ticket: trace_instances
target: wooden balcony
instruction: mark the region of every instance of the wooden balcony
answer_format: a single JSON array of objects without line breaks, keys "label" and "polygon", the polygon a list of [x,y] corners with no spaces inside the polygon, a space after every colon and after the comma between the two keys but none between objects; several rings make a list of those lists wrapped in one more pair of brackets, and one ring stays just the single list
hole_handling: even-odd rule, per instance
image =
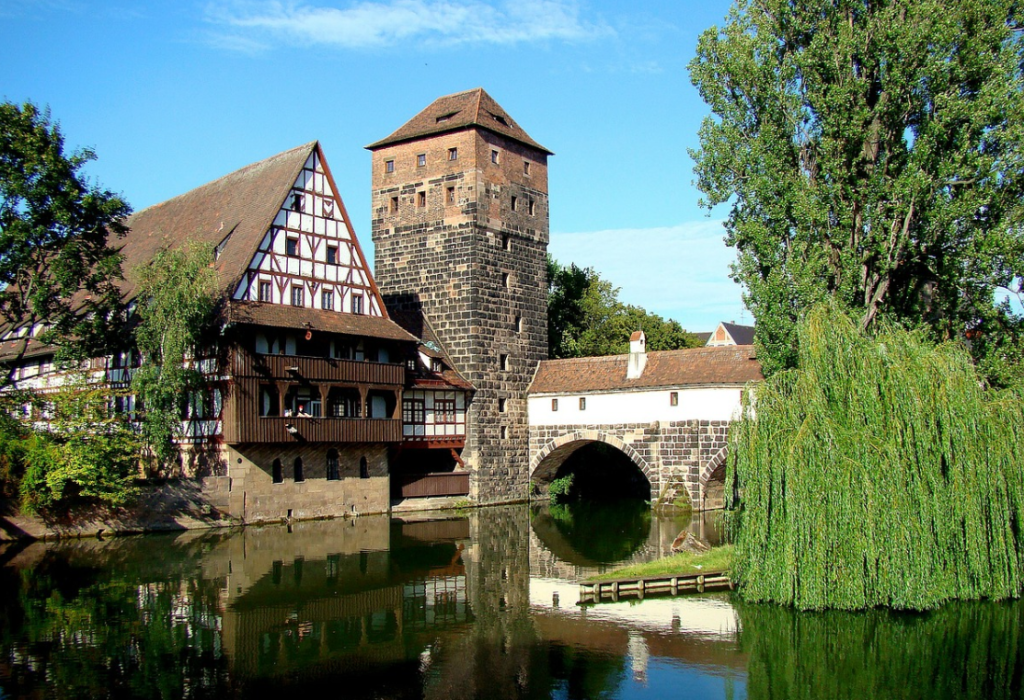
[{"label": "wooden balcony", "polygon": [[331,382],[351,384],[388,385],[404,385],[405,369],[402,364],[386,364],[364,361],[319,357],[283,355],[254,355],[237,349],[232,355],[231,370],[235,377],[258,377],[266,380],[277,379],[300,379],[313,382]]},{"label": "wooden balcony", "polygon": [[240,421],[236,425],[225,424],[225,441],[231,444],[276,443],[394,443],[402,441],[402,421],[393,419],[271,417],[254,417],[250,420]]}]

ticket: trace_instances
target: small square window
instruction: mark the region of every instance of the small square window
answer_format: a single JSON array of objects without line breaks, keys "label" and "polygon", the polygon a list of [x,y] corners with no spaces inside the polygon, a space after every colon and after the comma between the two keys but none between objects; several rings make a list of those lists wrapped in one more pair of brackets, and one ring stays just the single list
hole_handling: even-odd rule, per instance
[{"label": "small square window", "polygon": [[510,203],[510,207],[512,211],[516,211],[517,209],[517,204],[518,200],[516,196],[512,195],[511,198]]},{"label": "small square window", "polygon": [[337,264],[337,254],[338,248],[335,246],[328,246],[326,249],[326,256],[328,264]]},{"label": "small square window", "polygon": [[448,161],[456,161],[458,158],[458,148],[448,148]]},{"label": "small square window", "polygon": [[531,163],[528,161],[524,160],[523,164],[524,168],[524,175],[529,176],[530,174],[530,169]]},{"label": "small square window", "polygon": [[579,410],[582,411],[586,410],[586,398],[584,397],[580,397],[579,400]]},{"label": "small square window", "polygon": [[286,242],[286,255],[293,257],[298,257],[299,240],[297,238],[293,238],[289,237]]},{"label": "small square window", "polygon": [[394,214],[398,212],[399,204],[399,198],[396,196],[392,196],[390,202],[390,213]]},{"label": "small square window", "polygon": [[508,371],[510,368],[510,358],[508,354],[499,354],[499,366],[502,371]]},{"label": "small square window", "polygon": [[293,285],[291,291],[291,304],[298,307],[304,306],[304,291],[302,287],[297,285]]},{"label": "small square window", "polygon": [[426,195],[425,191],[421,191],[417,193],[417,207],[426,207]]},{"label": "small square window", "polygon": [[363,314],[363,296],[360,294],[355,294],[352,298],[351,302],[352,314]]},{"label": "small square window", "polygon": [[393,173],[395,165],[393,159],[385,160],[385,173]]},{"label": "small square window", "polygon": [[557,412],[559,407],[558,405],[559,403],[557,398],[551,400],[551,408],[552,412]]},{"label": "small square window", "polygon": [[261,281],[259,284],[259,302],[272,302],[272,287],[270,282]]},{"label": "small square window", "polygon": [[507,398],[499,398],[498,403],[498,412],[502,413],[506,412],[507,408]]},{"label": "small square window", "polygon": [[426,155],[424,154],[419,154],[417,157],[417,163],[418,167],[422,167],[426,165]]},{"label": "small square window", "polygon": [[670,406],[678,406],[679,401],[678,392],[670,392]]},{"label": "small square window", "polygon": [[329,310],[333,310],[334,306],[333,297],[333,290],[326,290],[322,292],[322,309]]},{"label": "small square window", "polygon": [[495,164],[499,164],[499,151],[495,150],[491,150],[491,162]]},{"label": "small square window", "polygon": [[455,193],[455,187],[448,187],[446,191],[446,200],[448,204],[456,204]]},{"label": "small square window", "polygon": [[528,205],[528,214],[531,216],[535,215],[535,203],[533,200],[529,200]]}]

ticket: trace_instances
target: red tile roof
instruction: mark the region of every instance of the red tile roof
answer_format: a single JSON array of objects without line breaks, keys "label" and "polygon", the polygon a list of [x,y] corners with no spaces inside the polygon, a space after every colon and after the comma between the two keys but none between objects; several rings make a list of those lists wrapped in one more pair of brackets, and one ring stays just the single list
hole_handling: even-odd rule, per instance
[{"label": "red tile roof", "polygon": [[763,375],[752,346],[725,346],[696,348],[668,351],[647,352],[647,363],[641,376],[636,379],[626,379],[628,355],[541,361],[529,391],[530,394],[559,393],[574,393],[652,388],[715,385],[743,385],[752,381],[763,381]]},{"label": "red tile roof", "polygon": [[483,128],[549,154],[553,153],[532,139],[497,103],[492,97],[481,88],[471,90],[440,97],[389,136],[365,147],[370,150],[376,150],[385,146],[429,136],[475,127]]},{"label": "red tile roof", "polygon": [[317,142],[310,142],[240,169],[183,194],[135,213],[126,222],[130,230],[124,239],[121,250],[125,258],[122,266],[126,280],[122,288],[127,299],[133,297],[137,268],[150,262],[160,249],[182,243],[187,238],[217,246],[224,242],[215,264],[219,280],[226,292],[230,293],[246,269],[264,235],[269,228],[306,161],[317,147]]},{"label": "red tile roof", "polygon": [[438,388],[442,385],[447,384],[454,388],[475,392],[475,386],[471,383],[457,370],[446,349],[438,337],[432,325],[422,310],[398,309],[389,309],[389,316],[405,330],[420,339],[419,350],[428,356],[442,360],[445,368],[440,374],[434,373],[430,376],[416,376],[411,385],[415,388]]},{"label": "red tile roof", "polygon": [[226,320],[230,323],[248,324],[284,328],[306,328],[313,331],[327,332],[407,342],[417,342],[416,338],[405,331],[391,320],[380,317],[344,313],[284,305],[255,302],[231,301],[226,312]]}]

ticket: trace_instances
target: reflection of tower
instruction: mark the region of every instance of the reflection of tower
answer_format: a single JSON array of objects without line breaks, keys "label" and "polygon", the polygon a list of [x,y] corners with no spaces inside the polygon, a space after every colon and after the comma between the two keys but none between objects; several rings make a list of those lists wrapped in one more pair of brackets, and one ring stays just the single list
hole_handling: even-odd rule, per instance
[{"label": "reflection of tower", "polygon": [[424,312],[456,366],[477,389],[469,409],[466,444],[462,457],[472,472],[471,492],[478,502],[496,502],[527,497],[528,443],[525,393],[537,365],[547,355],[546,256],[548,229],[547,157],[552,154],[528,136],[485,91],[478,89],[441,97],[385,139],[372,144],[373,233],[376,280],[390,310]]},{"label": "reflection of tower", "polygon": [[484,518],[476,511],[470,517],[472,545],[463,552],[470,605],[475,617],[470,633],[452,640],[453,647],[446,650],[448,663],[437,665],[432,670],[442,675],[425,695],[430,700],[483,697],[529,697],[530,653],[537,640],[530,613],[529,586],[528,510],[520,507],[491,508]]}]

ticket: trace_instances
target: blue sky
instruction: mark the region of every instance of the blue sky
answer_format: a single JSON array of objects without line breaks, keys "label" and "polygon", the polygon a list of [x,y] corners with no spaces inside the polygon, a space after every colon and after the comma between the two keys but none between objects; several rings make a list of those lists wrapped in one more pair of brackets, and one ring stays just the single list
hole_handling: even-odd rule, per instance
[{"label": "blue sky", "polygon": [[556,153],[550,162],[551,253],[561,262],[593,267],[621,289],[621,299],[678,320],[689,330],[711,330],[719,320],[751,321],[742,306],[740,287],[727,278],[734,252],[722,244],[724,210],[701,210],[687,149],[696,146],[698,125],[708,110],[690,84],[686,69],[701,31],[724,20],[728,2],[553,0],[315,0],[301,1],[225,0],[161,2],[87,2],[83,0],[0,0],[0,98],[48,105],[71,146],[92,146],[99,156],[88,172],[104,186],[122,193],[137,210],[167,199],[244,165],[314,139],[320,140],[364,248],[369,256],[370,155],[362,146],[384,137],[440,95],[483,86],[532,137]]}]

